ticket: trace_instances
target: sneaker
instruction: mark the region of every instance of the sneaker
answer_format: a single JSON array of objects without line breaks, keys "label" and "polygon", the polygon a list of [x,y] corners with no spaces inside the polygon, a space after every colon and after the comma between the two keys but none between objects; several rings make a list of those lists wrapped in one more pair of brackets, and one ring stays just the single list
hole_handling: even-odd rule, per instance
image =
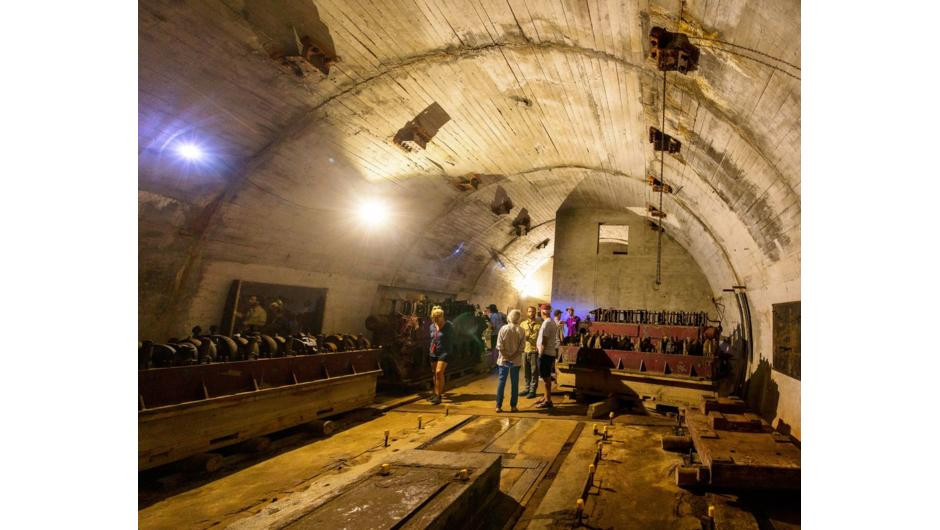
[{"label": "sneaker", "polygon": [[431,404],[432,404],[436,405],[441,403],[441,397],[436,395],[434,395],[430,400]]},{"label": "sneaker", "polygon": [[532,399],[536,397],[536,393],[534,392],[530,392],[525,396],[529,399]]},{"label": "sneaker", "polygon": [[511,407],[510,412],[519,412],[519,411],[517,407]]},{"label": "sneaker", "polygon": [[502,413],[503,411],[503,409],[499,407],[496,408],[496,413]]}]

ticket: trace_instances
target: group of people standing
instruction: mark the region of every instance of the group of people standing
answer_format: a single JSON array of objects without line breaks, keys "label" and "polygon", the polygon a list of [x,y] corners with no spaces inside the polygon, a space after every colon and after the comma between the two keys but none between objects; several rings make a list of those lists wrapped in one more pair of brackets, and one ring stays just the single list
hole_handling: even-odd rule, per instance
[{"label": "group of people standing", "polygon": [[[539,379],[544,382],[545,393],[535,404],[536,408],[553,409],[551,393],[558,347],[569,337],[575,338],[580,320],[574,313],[574,308],[568,308],[567,319],[562,320],[562,311],[556,310],[553,316],[551,306],[545,303],[538,308],[529,305],[525,321],[519,309],[513,309],[506,315],[499,311],[495,304],[491,304],[486,310],[491,336],[489,341],[495,352],[498,377],[496,400],[496,412],[502,412],[506,384],[508,379],[510,387],[510,411],[518,411],[520,370],[524,375],[524,396],[530,399],[536,399]],[[454,326],[444,318],[443,310],[436,306],[431,313],[432,323],[430,327],[430,357],[433,373],[434,389],[429,401],[434,404],[440,404],[442,397],[447,358],[452,349]]]},{"label": "group of people standing", "polygon": [[[527,318],[523,322],[521,312],[517,309],[510,310],[508,317],[508,322],[499,328],[495,343],[497,355],[497,363],[498,382],[496,396],[496,412],[503,412],[503,403],[507,378],[510,385],[510,411],[516,412],[519,398],[519,375],[520,369],[524,374],[526,397],[530,399],[536,398],[539,378],[544,382],[545,390],[544,396],[535,403],[536,408],[553,409],[551,391],[558,349],[565,333],[560,311],[556,311],[555,318],[551,318],[551,307],[545,303],[538,311],[534,306],[527,307]],[[494,305],[490,305],[491,319],[499,315]]]}]

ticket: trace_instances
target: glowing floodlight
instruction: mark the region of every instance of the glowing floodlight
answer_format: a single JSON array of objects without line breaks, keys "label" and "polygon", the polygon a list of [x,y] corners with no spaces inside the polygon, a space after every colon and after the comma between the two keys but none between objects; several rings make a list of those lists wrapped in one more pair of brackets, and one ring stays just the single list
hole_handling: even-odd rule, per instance
[{"label": "glowing floodlight", "polygon": [[522,297],[530,297],[539,295],[540,285],[530,276],[524,276],[517,281],[517,289]]},{"label": "glowing floodlight", "polygon": [[192,143],[182,143],[177,149],[178,154],[185,159],[191,161],[198,161],[203,158],[204,154],[200,147]]},{"label": "glowing floodlight", "polygon": [[358,208],[358,216],[361,223],[366,226],[373,228],[384,225],[388,220],[390,216],[390,212],[386,203],[376,199],[369,199],[362,202]]}]

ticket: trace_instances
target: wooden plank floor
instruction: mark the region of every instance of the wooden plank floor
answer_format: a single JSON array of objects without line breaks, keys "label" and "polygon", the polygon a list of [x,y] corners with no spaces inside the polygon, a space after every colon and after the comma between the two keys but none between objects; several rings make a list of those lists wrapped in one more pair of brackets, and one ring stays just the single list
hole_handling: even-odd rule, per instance
[{"label": "wooden plank floor", "polygon": [[[362,476],[391,454],[406,449],[502,454],[500,491],[489,509],[482,528],[566,528],[575,526],[575,504],[593,457],[596,439],[591,425],[599,422],[582,416],[585,406],[555,395],[556,410],[551,413],[532,408],[534,400],[521,399],[519,413],[496,414],[494,398],[497,377],[490,375],[449,390],[442,405],[431,405],[422,399],[393,408],[375,418],[206,483],[171,496],[138,511],[140,528],[205,528],[214,527],[263,528],[288,513],[299,513],[318,498]],[[674,420],[658,416],[626,415],[617,417],[609,427],[611,434],[585,507],[586,525],[602,528],[692,528],[707,511],[706,494],[683,491],[674,485],[673,471],[682,457],[659,449],[659,436],[670,433]],[[385,429],[390,432],[390,447],[381,445]],[[796,519],[798,528],[799,499],[795,500]]]}]

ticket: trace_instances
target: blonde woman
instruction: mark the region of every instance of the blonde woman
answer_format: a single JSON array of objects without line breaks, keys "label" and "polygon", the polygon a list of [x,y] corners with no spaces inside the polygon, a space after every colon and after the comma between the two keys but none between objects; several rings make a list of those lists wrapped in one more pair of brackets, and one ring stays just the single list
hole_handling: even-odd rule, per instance
[{"label": "blonde woman", "polygon": [[429,400],[433,404],[441,404],[447,361],[447,357],[452,351],[454,328],[451,322],[445,320],[444,311],[440,306],[436,306],[431,310],[430,339],[430,358],[434,384],[433,393]]},{"label": "blonde woman", "polygon": [[510,380],[510,406],[512,412],[517,412],[519,371],[522,363],[522,356],[525,345],[525,332],[520,325],[521,313],[518,309],[514,309],[509,312],[508,318],[509,322],[500,328],[497,339],[498,359],[497,357],[498,383],[496,401],[497,406],[496,412],[503,412],[502,406],[507,374]]}]

